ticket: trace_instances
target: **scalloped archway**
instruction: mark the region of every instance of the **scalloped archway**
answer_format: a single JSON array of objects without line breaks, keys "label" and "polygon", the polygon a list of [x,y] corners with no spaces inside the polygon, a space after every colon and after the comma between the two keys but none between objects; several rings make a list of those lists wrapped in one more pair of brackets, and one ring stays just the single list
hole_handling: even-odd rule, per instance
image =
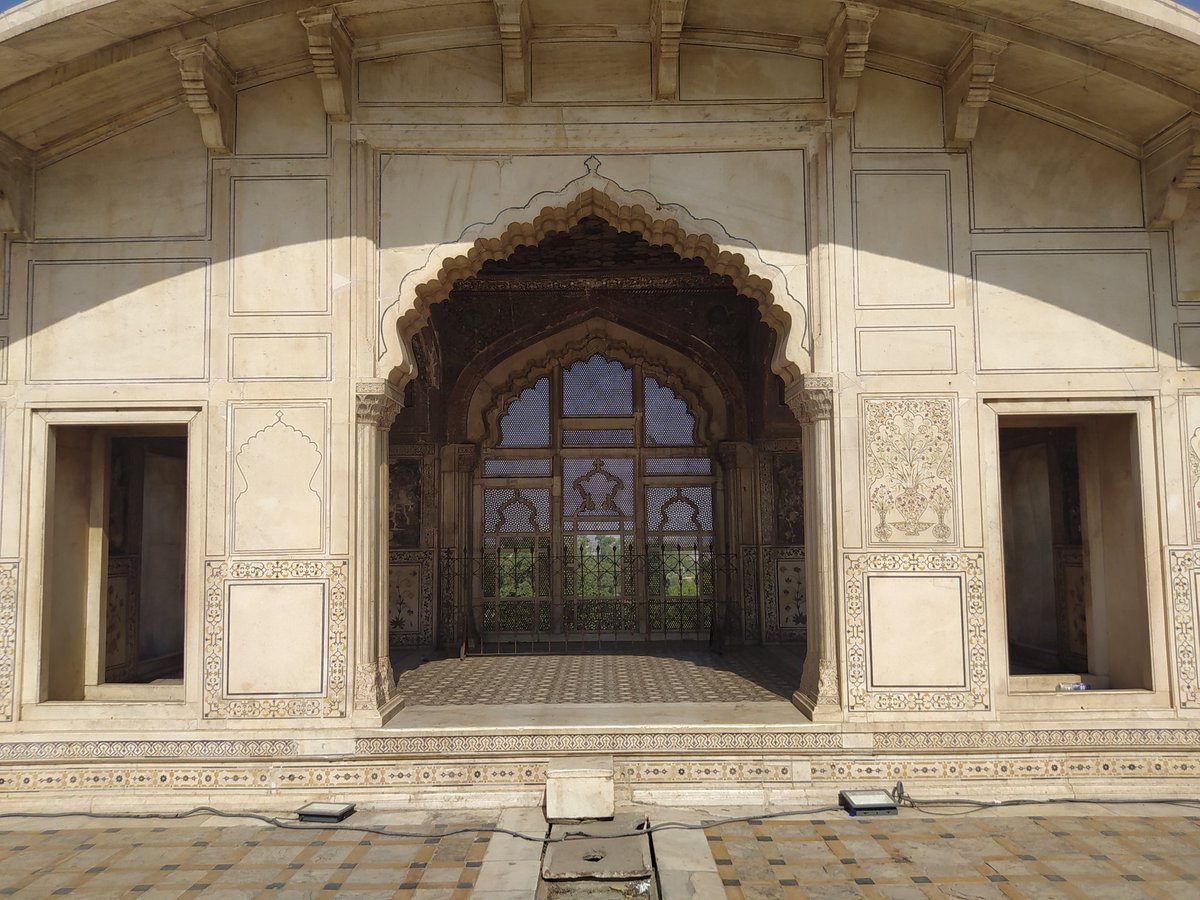
[{"label": "scalloped archway", "polygon": [[490,222],[471,225],[454,241],[440,244],[431,251],[423,265],[408,272],[401,281],[397,298],[381,312],[376,376],[402,385],[415,374],[410,339],[429,321],[430,307],[447,299],[456,281],[476,275],[487,261],[506,259],[519,246],[535,245],[550,234],[568,230],[586,216],[599,217],[620,231],[640,233],[647,241],[670,248],[684,258],[699,259],[712,273],[728,276],[738,292],[756,303],[763,320],[778,336],[772,368],[788,385],[812,370],[807,306],[789,289],[787,274],[779,266],[767,261],[753,243],[730,235],[717,220],[696,218],[685,206],[661,202],[648,191],[630,191],[599,174],[600,162],[593,157],[587,161],[587,174],[567,184],[561,191],[538,193],[524,207],[507,209]]}]

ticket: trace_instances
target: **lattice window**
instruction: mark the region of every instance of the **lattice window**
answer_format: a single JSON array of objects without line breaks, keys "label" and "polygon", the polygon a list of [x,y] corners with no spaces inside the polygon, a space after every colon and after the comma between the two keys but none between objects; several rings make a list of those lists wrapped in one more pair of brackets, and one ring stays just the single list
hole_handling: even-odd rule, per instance
[{"label": "lattice window", "polygon": [[581,360],[563,370],[563,416],[628,416],[633,414],[632,371],[619,361],[609,360],[599,354],[595,354],[586,360]]},{"label": "lattice window", "polygon": [[548,447],[550,443],[550,379],[545,377],[538,380],[533,387],[525,389],[509,406],[504,416],[500,419],[501,447],[522,447],[533,448]]},{"label": "lattice window", "polygon": [[689,411],[686,404],[670,387],[662,385],[652,377],[647,377],[644,384],[646,444],[650,446],[686,446],[695,444],[695,418]]}]

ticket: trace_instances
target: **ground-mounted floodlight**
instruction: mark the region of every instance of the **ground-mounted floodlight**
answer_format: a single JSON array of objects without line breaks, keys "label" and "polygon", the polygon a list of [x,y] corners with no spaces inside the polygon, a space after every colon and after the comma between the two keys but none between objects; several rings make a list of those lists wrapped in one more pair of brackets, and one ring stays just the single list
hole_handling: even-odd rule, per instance
[{"label": "ground-mounted floodlight", "polygon": [[880,789],[870,790],[844,790],[839,792],[838,801],[840,806],[851,816],[897,815],[897,803],[890,792]]},{"label": "ground-mounted floodlight", "polygon": [[307,822],[331,824],[343,821],[355,812],[356,808],[355,804],[330,802],[312,802],[296,811],[300,821]]}]

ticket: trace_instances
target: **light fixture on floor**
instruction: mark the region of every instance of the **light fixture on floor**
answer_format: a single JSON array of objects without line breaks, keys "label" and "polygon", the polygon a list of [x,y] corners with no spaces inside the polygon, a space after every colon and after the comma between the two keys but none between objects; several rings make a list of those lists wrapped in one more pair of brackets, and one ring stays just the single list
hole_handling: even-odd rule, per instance
[{"label": "light fixture on floor", "polygon": [[885,790],[876,789],[874,790],[844,790],[839,792],[838,801],[840,806],[851,816],[897,815],[897,806],[892,794]]},{"label": "light fixture on floor", "polygon": [[329,824],[340,822],[352,815],[356,809],[355,804],[330,802],[312,802],[296,811],[300,821]]}]

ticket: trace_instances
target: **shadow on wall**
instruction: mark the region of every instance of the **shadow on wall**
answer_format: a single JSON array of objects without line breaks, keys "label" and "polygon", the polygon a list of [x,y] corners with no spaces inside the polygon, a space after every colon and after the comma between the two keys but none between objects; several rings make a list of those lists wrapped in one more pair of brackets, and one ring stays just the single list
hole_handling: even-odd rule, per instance
[{"label": "shadow on wall", "polygon": [[[348,262],[343,253],[349,198],[334,194],[328,132],[316,81],[301,75],[242,92],[240,111],[287,109],[286,126],[270,132],[239,118],[238,155],[297,154],[312,161],[311,175],[215,178],[193,115],[183,107],[46,167],[37,177],[36,242],[12,245],[11,314],[28,310],[27,378],[33,382],[204,380],[210,377],[212,323],[226,316],[330,315],[347,302]],[[984,109],[968,175],[965,155],[937,156],[919,171],[859,170],[852,173],[854,302],[865,310],[927,309],[930,323],[953,307],[971,306],[978,337],[974,366],[982,371],[1151,370],[1176,352],[1176,337],[1168,316],[1171,266],[1167,235],[1156,239],[1145,230],[1139,161],[1047,122],[992,104]],[[402,278],[470,227],[566,184],[584,172],[584,156],[478,157],[384,154],[379,181],[381,214],[377,233],[380,309],[394,299]],[[765,260],[799,282],[809,241],[803,154],[794,151],[605,156],[602,173],[630,190],[649,190],[664,203],[681,203],[699,218],[714,216],[729,233],[754,245]],[[864,328],[858,343],[863,371],[963,371],[973,364],[957,356],[954,327],[902,331]],[[237,336],[231,346],[231,372],[255,378],[274,366],[328,376],[329,348],[324,335],[301,341],[287,359],[267,360],[275,346],[268,336]],[[1176,225],[1173,260],[1179,303],[1200,302],[1200,208]],[[1200,337],[1184,326],[1177,341],[1183,366],[1200,366]],[[130,241],[118,251],[95,246],[100,239]],[[976,231],[968,250],[962,237],[968,226]],[[868,128],[856,140],[873,140]]]}]

